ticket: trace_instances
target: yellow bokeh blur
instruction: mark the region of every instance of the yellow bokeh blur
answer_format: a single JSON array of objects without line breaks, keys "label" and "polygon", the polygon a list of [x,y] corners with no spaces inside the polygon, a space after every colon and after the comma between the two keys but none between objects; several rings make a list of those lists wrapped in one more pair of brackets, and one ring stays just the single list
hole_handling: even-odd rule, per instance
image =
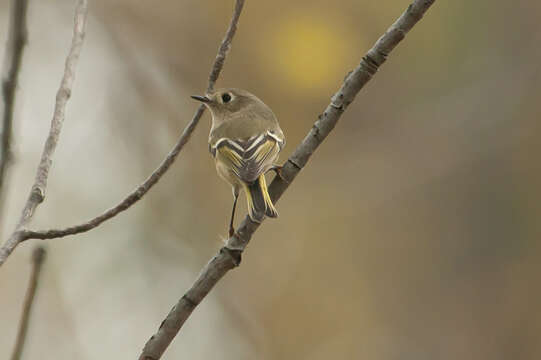
[{"label": "yellow bokeh blur", "polygon": [[337,26],[323,16],[306,14],[301,17],[286,17],[279,26],[274,26],[264,33],[265,40],[261,44],[265,44],[261,52],[263,66],[269,71],[280,78],[280,82],[287,85],[288,89],[293,92],[315,92],[335,86],[337,79],[343,76],[345,68],[352,65],[347,63],[351,55],[348,46],[341,33],[343,27]]}]

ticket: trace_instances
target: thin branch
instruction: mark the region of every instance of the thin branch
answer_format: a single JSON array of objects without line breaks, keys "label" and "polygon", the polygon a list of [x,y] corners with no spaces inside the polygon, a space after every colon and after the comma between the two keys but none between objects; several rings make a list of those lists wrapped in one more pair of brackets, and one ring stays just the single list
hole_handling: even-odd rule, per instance
[{"label": "thin branch", "polygon": [[15,346],[10,360],[20,360],[24,346],[30,317],[31,310],[38,285],[39,277],[44,260],[45,260],[46,252],[43,247],[36,247],[33,252],[32,257],[32,270],[24,302],[22,314],[17,334]]},{"label": "thin branch", "polygon": [[[369,81],[386,59],[388,55],[405,36],[405,35],[422,17],[435,0],[415,0],[367,53],[362,59],[358,67],[347,75],[341,87],[333,96],[331,102],[313,126],[305,138],[284,165],[281,172],[281,177],[275,177],[269,188],[269,192],[274,203],[278,200],[308,161],[314,152],[332,130],[346,109],[365,84]],[[160,326],[156,334],[152,336],[146,344],[138,360],[155,360],[159,359],[197,305],[201,302],[219,280],[230,270],[240,265],[241,255],[259,225],[246,217],[238,230],[238,234],[230,238],[227,242],[202,270],[196,281],[172,309]]]},{"label": "thin branch", "polygon": [[[205,106],[201,104],[198,108],[192,119],[185,129],[174,147],[154,172],[149,177],[118,204],[98,216],[80,224],[61,229],[42,230],[38,231],[24,230],[19,230],[19,236],[22,241],[30,239],[50,239],[73,235],[91,230],[129,208],[143,197],[161,178],[173,163],[184,146],[189,140],[199,121],[205,110]],[[235,6],[233,14],[228,28],[220,46],[215,60],[210,73],[207,91],[212,91],[222,69],[233,38],[236,32],[239,18],[244,4],[244,0],[237,0]]]},{"label": "thin branch", "polygon": [[21,66],[24,47],[27,41],[27,32],[26,17],[28,0],[11,0],[11,13],[9,21],[8,38],[6,48],[4,66],[4,77],[2,83],[3,100],[4,104],[2,123],[2,132],[0,142],[0,199],[1,201],[3,190],[3,186],[5,179],[8,165],[11,160],[11,146],[12,124],[14,115],[15,97],[18,81],[18,76]]},{"label": "thin branch", "polygon": [[73,36],[70,49],[66,61],[64,74],[58,91],[56,95],[56,100],[54,112],[49,133],[45,143],[39,166],[37,170],[35,181],[32,187],[28,198],[14,232],[0,249],[0,266],[4,263],[9,255],[22,240],[20,229],[27,224],[32,217],[37,206],[44,200],[49,172],[64,120],[66,104],[71,95],[71,91],[75,77],[75,71],[84,40],[87,15],[87,0],[79,0],[76,7],[74,19],[74,27]]}]

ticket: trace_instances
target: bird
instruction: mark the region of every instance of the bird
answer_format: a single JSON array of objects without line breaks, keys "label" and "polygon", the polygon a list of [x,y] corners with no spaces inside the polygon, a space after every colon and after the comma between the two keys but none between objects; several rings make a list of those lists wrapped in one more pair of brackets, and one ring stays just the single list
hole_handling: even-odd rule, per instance
[{"label": "bird", "polygon": [[217,172],[219,176],[231,185],[234,200],[229,225],[229,237],[235,235],[234,219],[237,202],[241,189],[245,192],[249,216],[252,221],[260,223],[265,216],[275,218],[278,214],[268,192],[265,175],[268,171],[273,170],[281,177],[281,167],[275,163],[285,144],[285,138],[276,117],[270,108],[257,97],[248,91],[236,88],[223,88],[208,92],[203,96],[193,94],[192,98],[203,103],[210,110],[212,121],[209,137],[209,151],[214,158]]}]

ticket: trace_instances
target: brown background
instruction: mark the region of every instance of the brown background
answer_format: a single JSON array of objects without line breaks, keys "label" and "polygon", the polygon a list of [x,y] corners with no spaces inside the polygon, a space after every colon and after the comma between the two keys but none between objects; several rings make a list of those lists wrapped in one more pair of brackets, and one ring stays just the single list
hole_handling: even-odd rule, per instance
[{"label": "brown background", "polygon": [[[540,116],[541,4],[533,1],[475,0],[437,1],[364,90],[277,206],[281,217],[264,224],[245,253],[241,267],[227,275],[191,317],[166,354],[166,359],[537,359],[541,358],[540,220]],[[231,14],[233,1],[117,1],[91,0],[88,32],[66,120],[50,178],[47,200],[40,208],[31,227],[46,228],[78,223],[110,207],[151,173],[172,146],[197,106],[188,96],[203,92],[210,67]],[[226,236],[231,190],[217,177],[206,145],[210,119],[206,114],[189,144],[160,183],[132,209],[88,234],[47,242],[49,252],[35,306],[25,354],[25,359],[132,359]],[[283,158],[287,157],[301,140],[350,69],[404,9],[409,1],[248,1],[219,85],[245,88],[257,94],[276,112],[288,141]],[[1,229],[2,240],[12,229],[32,181],[49,123],[71,33],[73,1],[29,1],[29,37],[18,92],[14,138],[15,154]],[[12,345],[28,275],[32,243],[23,243],[0,271],[0,358],[8,355]],[[6,43],[7,0],[0,1],[0,44]]]}]

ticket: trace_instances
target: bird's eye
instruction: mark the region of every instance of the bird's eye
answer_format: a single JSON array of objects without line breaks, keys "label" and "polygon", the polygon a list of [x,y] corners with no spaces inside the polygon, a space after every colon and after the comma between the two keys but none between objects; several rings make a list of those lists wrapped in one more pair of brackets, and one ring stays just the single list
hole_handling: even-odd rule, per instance
[{"label": "bird's eye", "polygon": [[225,94],[222,94],[222,99],[223,103],[229,103],[227,102],[231,101],[231,95],[227,93],[223,93]]}]

